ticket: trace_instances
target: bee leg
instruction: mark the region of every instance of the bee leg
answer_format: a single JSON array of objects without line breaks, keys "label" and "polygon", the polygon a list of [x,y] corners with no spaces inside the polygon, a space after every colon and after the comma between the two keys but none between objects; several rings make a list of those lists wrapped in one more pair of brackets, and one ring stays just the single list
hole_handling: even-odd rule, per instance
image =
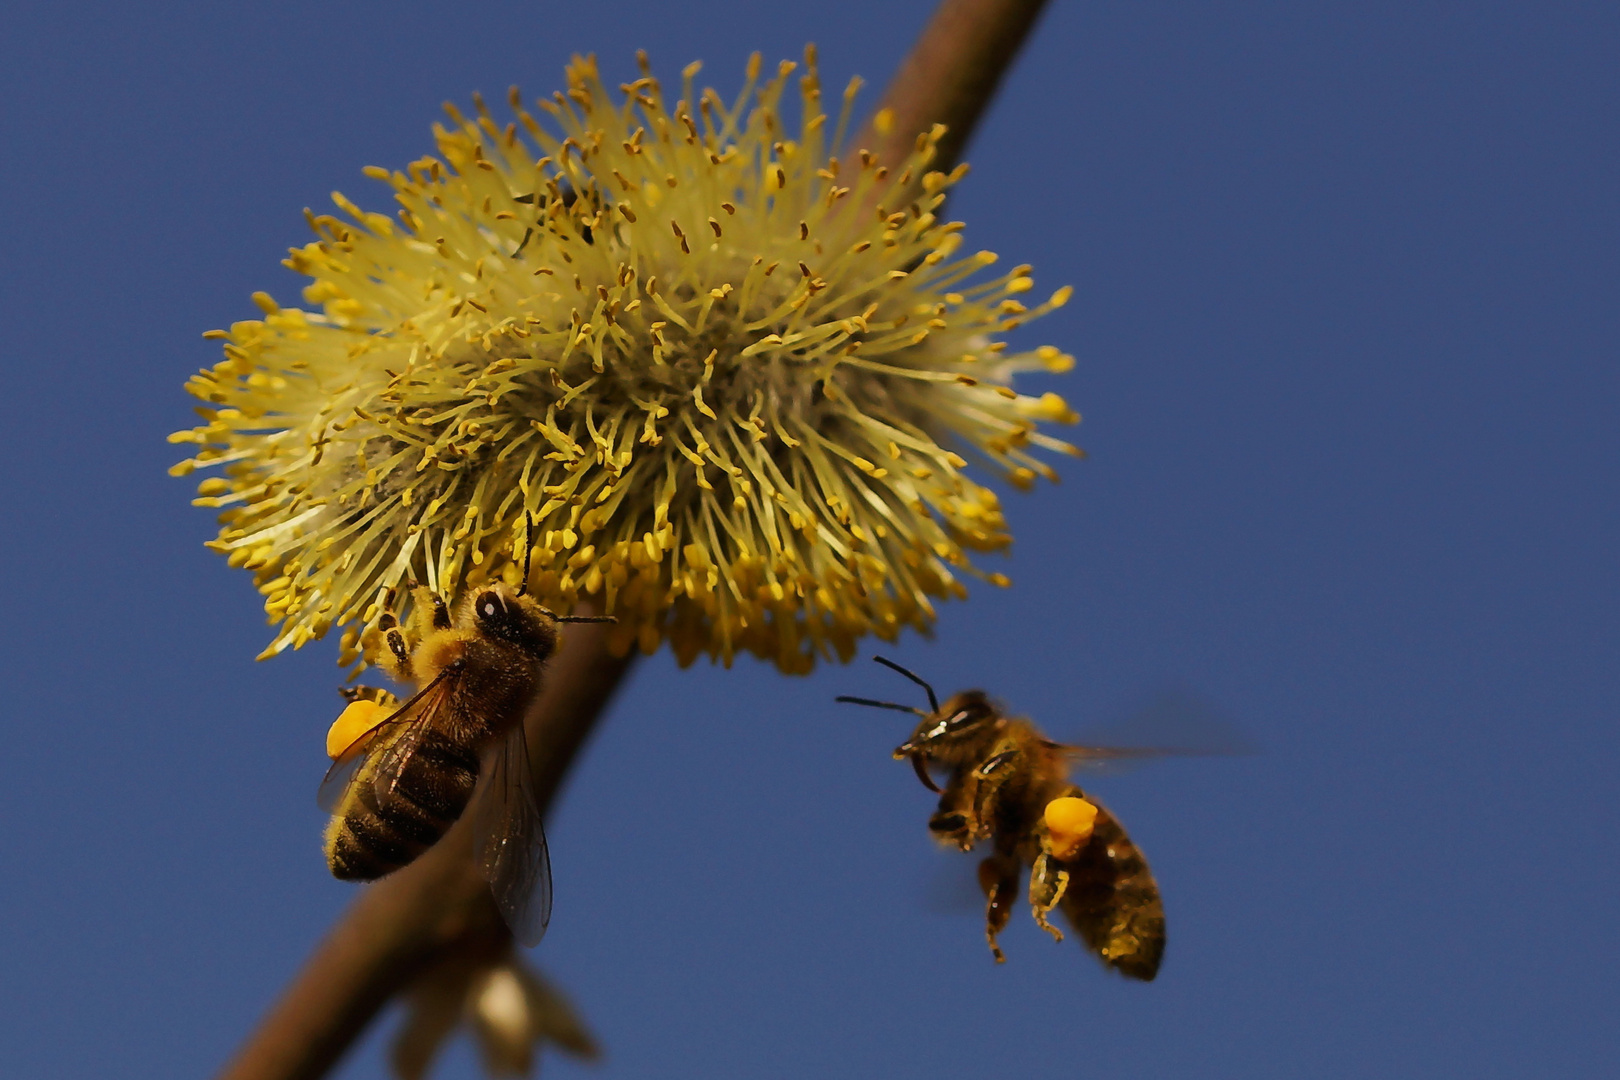
[{"label": "bee leg", "polygon": [[998,943],[998,935],[1008,925],[1017,888],[1019,864],[1016,858],[996,853],[984,859],[978,869],[979,882],[987,898],[986,915],[986,935],[989,946],[997,962],[1005,962],[1005,956]]},{"label": "bee leg", "polygon": [[996,807],[1001,788],[1014,775],[1016,763],[1022,755],[1017,749],[1008,749],[994,754],[972,771],[969,778],[971,793],[972,816],[978,824],[973,841],[989,838],[996,815]]},{"label": "bee leg", "polygon": [[974,796],[972,790],[959,779],[953,778],[941,795],[937,809],[928,822],[928,828],[937,841],[954,845],[964,851],[970,851],[981,838],[981,828],[977,819],[972,815]]},{"label": "bee leg", "polygon": [[448,606],[444,598],[426,586],[414,585],[411,592],[412,606],[410,622],[415,641],[421,640],[435,631],[451,628],[452,621]]},{"label": "bee leg", "polygon": [[393,657],[393,663],[389,665],[392,674],[402,682],[414,682],[411,660],[411,651],[404,634],[397,626],[389,629],[384,636]]},{"label": "bee leg", "polygon": [[1048,922],[1047,915],[1062,899],[1070,880],[1070,873],[1043,851],[1036,859],[1031,872],[1029,887],[1029,897],[1035,921],[1058,941],[1063,941],[1064,934]]}]

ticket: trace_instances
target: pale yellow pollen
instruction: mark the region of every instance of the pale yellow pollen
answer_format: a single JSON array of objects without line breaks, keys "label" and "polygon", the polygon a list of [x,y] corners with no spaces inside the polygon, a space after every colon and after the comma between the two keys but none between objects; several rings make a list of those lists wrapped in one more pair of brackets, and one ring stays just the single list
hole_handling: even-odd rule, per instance
[{"label": "pale yellow pollen", "polygon": [[[1020,487],[1056,474],[1031,451],[1078,452],[1037,427],[1079,419],[1058,394],[1019,395],[1010,384],[1018,371],[1066,371],[1074,359],[1052,347],[1010,354],[996,334],[1066,303],[1068,288],[1031,310],[1012,298],[1034,288],[1027,265],[981,282],[994,253],[959,254],[962,224],[935,219],[946,193],[967,171],[928,168],[942,129],[924,133],[909,161],[880,162],[867,150],[841,161],[830,152],[848,130],[856,79],[835,126],[826,122],[811,54],[790,130],[784,118],[792,63],[762,84],[756,55],[745,93],[731,101],[695,86],[692,64],[673,104],[647,68],[618,105],[588,59],[570,65],[567,92],[540,103],[544,124],[512,94],[515,123],[499,125],[481,100],[437,131],[438,153],[397,171],[367,168],[399,205],[393,220],[334,193],[339,216],[310,214],[315,240],[290,254],[288,265],[308,277],[309,314],[254,294],[263,318],[214,333],[226,356],[187,386],[208,407],[200,426],[173,437],[197,449],[174,473],[224,466],[198,486],[198,501],[224,511],[217,551],[254,574],[278,634],[269,655],[343,625],[346,663],[379,646],[376,622],[386,610],[405,618],[413,578],[453,595],[488,579],[517,580],[531,517],[537,539],[529,586],[539,601],[560,612],[585,599],[617,616],[614,646],[651,651],[668,639],[681,663],[751,651],[797,673],[823,658],[850,658],[861,635],[930,627],[936,598],[964,595],[953,568],[977,574],[967,553],[1004,550],[1011,540],[996,496],[965,473],[954,442],[980,450],[991,474]],[[885,193],[917,176],[923,194],[883,209]]]}]

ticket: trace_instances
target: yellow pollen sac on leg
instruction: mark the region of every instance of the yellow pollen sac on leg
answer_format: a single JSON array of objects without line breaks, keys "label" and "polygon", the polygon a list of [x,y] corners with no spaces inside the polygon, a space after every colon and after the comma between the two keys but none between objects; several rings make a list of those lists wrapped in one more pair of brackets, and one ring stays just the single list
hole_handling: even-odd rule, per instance
[{"label": "yellow pollen sac on leg", "polygon": [[392,710],[383,704],[369,700],[357,700],[348,705],[330,727],[327,735],[326,746],[328,756],[334,760],[342,760],[353,755],[364,738],[368,735],[390,715]]},{"label": "yellow pollen sac on leg", "polygon": [[1045,822],[1050,836],[1052,853],[1055,857],[1065,860],[1074,857],[1092,834],[1099,811],[1097,807],[1084,799],[1066,795],[1047,804],[1044,814]]}]

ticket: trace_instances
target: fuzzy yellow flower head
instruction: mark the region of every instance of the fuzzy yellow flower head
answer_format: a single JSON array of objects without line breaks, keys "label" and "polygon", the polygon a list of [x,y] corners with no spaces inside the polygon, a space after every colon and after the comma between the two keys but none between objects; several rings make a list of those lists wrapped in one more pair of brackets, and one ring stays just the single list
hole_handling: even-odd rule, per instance
[{"label": "fuzzy yellow flower head", "polygon": [[223,464],[225,475],[202,482],[199,503],[225,508],[216,548],[255,572],[277,635],[267,656],[345,624],[344,663],[359,659],[383,610],[409,601],[400,585],[415,578],[451,596],[495,575],[515,584],[529,543],[534,549],[530,586],[544,604],[564,612],[583,599],[618,617],[616,647],[652,650],[667,636],[682,663],[747,650],[805,672],[817,657],[851,656],[858,637],[932,625],[932,598],[964,594],[953,571],[973,571],[964,550],[993,551],[1010,543],[995,494],[963,475],[967,456],[1021,487],[1053,472],[1030,449],[1074,450],[1037,430],[1037,422],[1078,419],[1058,395],[1021,396],[1008,385],[1017,370],[1065,370],[1073,360],[1050,347],[1010,356],[995,336],[1066,301],[1067,288],[1032,310],[1016,298],[1033,288],[1028,266],[977,282],[992,253],[959,255],[962,223],[936,219],[946,189],[965,172],[926,172],[940,128],[893,170],[864,152],[836,158],[857,83],[830,140],[810,50],[798,134],[790,139],[778,109],[793,63],[762,85],[757,55],[733,105],[693,86],[694,64],[672,109],[647,69],[615,102],[589,59],[569,67],[569,92],[541,105],[557,127],[548,131],[511,96],[516,123],[500,126],[485,107],[436,132],[439,153],[398,172],[366,170],[394,188],[398,222],[333,195],[348,220],[311,216],[318,240],[292,252],[287,265],[313,279],[303,295],[320,313],[284,308],[256,293],[265,317],[223,331],[225,359],[187,384],[206,403],[203,425],[172,437],[200,447],[176,472]]}]

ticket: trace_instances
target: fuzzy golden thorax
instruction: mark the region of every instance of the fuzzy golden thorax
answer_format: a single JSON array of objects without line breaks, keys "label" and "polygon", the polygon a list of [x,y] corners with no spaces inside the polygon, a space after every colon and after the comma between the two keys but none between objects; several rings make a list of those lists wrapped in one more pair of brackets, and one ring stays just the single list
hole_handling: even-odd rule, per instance
[{"label": "fuzzy golden thorax", "polygon": [[391,675],[420,689],[450,671],[456,683],[447,717],[450,737],[482,744],[519,719],[538,688],[541,666],[557,648],[557,619],[533,599],[498,581],[466,596],[452,617],[449,606],[427,589],[417,589],[411,626],[387,628],[383,636],[389,647],[384,661]]}]

